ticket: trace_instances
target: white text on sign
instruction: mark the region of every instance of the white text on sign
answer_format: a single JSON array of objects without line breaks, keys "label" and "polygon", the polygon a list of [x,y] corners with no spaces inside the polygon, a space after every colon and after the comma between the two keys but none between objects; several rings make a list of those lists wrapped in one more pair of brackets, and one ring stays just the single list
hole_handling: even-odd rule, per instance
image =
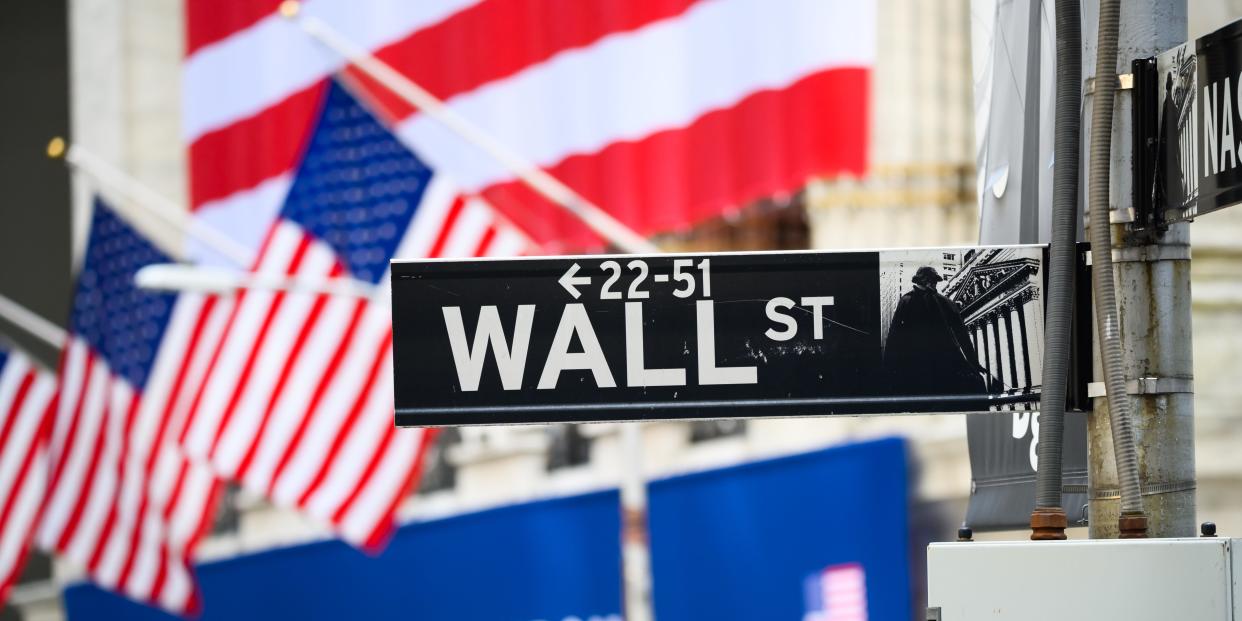
[{"label": "white text on sign", "polygon": [[[625,387],[687,386],[687,368],[648,368],[644,330],[644,301],[651,299],[652,289],[646,288],[649,279],[652,284],[671,283],[670,294],[683,300],[697,294],[703,298],[695,301],[695,365],[697,385],[757,384],[757,366],[721,366],[717,358],[715,308],[711,295],[711,260],[674,259],[671,272],[652,274],[647,262],[637,259],[624,264],[612,259],[601,262],[595,275],[603,277],[598,293],[600,301],[624,300]],[[478,319],[473,334],[467,334],[461,306],[442,306],[442,312],[461,391],[478,392],[489,351],[496,364],[503,391],[521,390],[526,375],[536,304],[524,304],[505,309],[505,315],[514,317],[511,342],[506,335],[499,305],[484,305],[478,308]],[[587,371],[598,388],[614,388],[619,385],[606,357],[586,305],[572,301],[559,308],[559,321],[536,385],[539,390],[555,389],[564,371]],[[791,311],[797,309],[812,315],[813,339],[823,339],[824,309],[834,304],[833,296],[805,296],[797,300],[780,296],[768,300],[763,310],[772,325],[761,334],[771,341],[787,341],[797,335],[799,325]],[[573,263],[556,281],[576,301],[586,292],[596,278],[578,263]],[[581,351],[572,351],[575,341]]]},{"label": "white text on sign", "polygon": [[[628,286],[623,289],[616,289],[618,283],[623,277],[622,264],[615,260],[608,260],[601,263],[599,267],[605,278],[599,293],[599,300],[650,299],[650,291],[643,289],[650,273],[650,269],[644,260],[635,259],[627,262],[625,268],[633,277]],[[696,292],[696,282],[703,297],[711,297],[710,259],[702,259],[696,267],[692,259],[675,259],[673,263],[671,279],[676,286],[671,293],[678,298],[688,298]],[[581,295],[579,287],[589,286],[593,280],[591,276],[579,276],[581,268],[578,263],[573,263],[557,281],[576,301]],[[651,279],[655,284],[670,282],[670,274],[657,274]],[[699,277],[696,281],[695,270],[699,271]]]}]

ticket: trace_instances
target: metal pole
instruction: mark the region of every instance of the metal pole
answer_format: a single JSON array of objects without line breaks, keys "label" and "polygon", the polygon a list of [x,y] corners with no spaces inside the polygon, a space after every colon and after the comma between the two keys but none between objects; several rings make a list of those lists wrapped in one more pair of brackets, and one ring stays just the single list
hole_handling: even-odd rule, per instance
[{"label": "metal pole", "polygon": [[621,448],[623,453],[621,489],[622,521],[622,551],[625,621],[650,621],[654,618],[652,596],[652,586],[647,521],[647,491],[643,473],[643,427],[641,423],[621,423]]},{"label": "metal pole", "polygon": [[100,185],[113,190],[148,215],[184,234],[194,238],[240,267],[249,268],[254,258],[251,251],[220,231],[202,222],[191,218],[183,206],[163,196],[137,181],[99,156],[76,144],[68,145],[60,138],[54,138],[48,148],[48,155],[53,158],[62,157],[69,166],[84,173]]},{"label": "metal pole", "polygon": [[1026,78],[1023,112],[1024,118],[1022,144],[1033,146],[1032,152],[1025,153],[1022,162],[1022,192],[1018,243],[1025,244],[1039,243],[1040,199],[1040,119],[1040,89],[1041,73],[1042,11],[1044,0],[1029,0]]},{"label": "metal pole", "polygon": [[[1134,184],[1131,127],[1132,92],[1124,89],[1117,98],[1112,151],[1112,202],[1114,209],[1113,253],[1125,371],[1138,450],[1140,476],[1150,537],[1195,536],[1195,512],[1189,232],[1187,223],[1176,224],[1154,239],[1129,236],[1121,225],[1133,219],[1132,188]],[[1187,40],[1185,0],[1136,0],[1122,3],[1117,74],[1129,73],[1132,59],[1155,55]],[[1090,523],[1091,538],[1118,537],[1119,491],[1106,399],[1096,397],[1093,412],[1088,416]],[[1097,28],[1084,24],[1084,74],[1094,74]],[[1083,3],[1091,20],[1094,3]]]},{"label": "metal pole", "polygon": [[26,332],[58,350],[62,349],[67,341],[67,335],[62,328],[0,293],[0,316]]},{"label": "metal pole", "polygon": [[240,289],[256,289],[316,294],[360,298],[373,298],[379,290],[376,286],[350,277],[310,278],[273,273],[238,271],[207,266],[199,266],[171,263],[147,265],[137,270],[133,278],[138,287],[151,290],[173,292],[195,292],[209,294],[230,294]]}]

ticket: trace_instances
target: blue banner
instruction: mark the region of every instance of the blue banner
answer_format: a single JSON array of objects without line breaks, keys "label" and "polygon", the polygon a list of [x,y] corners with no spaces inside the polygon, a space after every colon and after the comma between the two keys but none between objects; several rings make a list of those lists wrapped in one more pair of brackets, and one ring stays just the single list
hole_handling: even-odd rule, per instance
[{"label": "blue banner", "polygon": [[[654,481],[650,488],[650,515],[656,615],[660,621],[785,619],[815,621],[848,612],[863,612],[861,619],[907,621],[911,616],[907,519],[906,446],[892,438]],[[619,499],[615,490],[506,507],[404,526],[382,554],[372,558],[337,541],[312,543],[202,564],[198,570],[205,601],[203,619],[286,618],[417,619],[421,621],[621,621],[621,600]],[[65,606],[71,619],[171,619],[165,614],[83,583],[65,589]]]},{"label": "blue banner", "polygon": [[[905,443],[897,438],[845,446],[652,482],[650,500],[654,593],[659,621],[704,619],[724,620],[848,618],[902,621],[911,619]],[[862,617],[826,614],[827,610],[839,610],[854,593],[847,590],[826,598],[818,596],[838,588],[854,565],[862,569],[865,613]]]},{"label": "blue banner", "polygon": [[[522,504],[401,527],[383,553],[373,558],[338,541],[318,542],[201,564],[198,572],[204,599],[203,621],[234,619],[416,619],[420,621],[565,621],[620,621],[619,494],[610,491]],[[176,618],[84,583],[65,589],[65,603],[69,619],[171,620]]]}]

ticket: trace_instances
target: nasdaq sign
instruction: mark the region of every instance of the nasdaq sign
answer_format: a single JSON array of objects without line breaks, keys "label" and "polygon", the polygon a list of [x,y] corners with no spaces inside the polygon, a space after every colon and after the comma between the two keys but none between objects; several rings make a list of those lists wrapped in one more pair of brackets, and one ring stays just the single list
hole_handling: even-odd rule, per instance
[{"label": "nasdaq sign", "polygon": [[1154,90],[1158,90],[1158,126],[1154,142],[1157,146],[1156,168],[1149,191],[1164,221],[1186,220],[1242,202],[1242,21],[1237,21],[1202,37],[1171,49],[1157,57]]},{"label": "nasdaq sign", "polygon": [[392,291],[397,425],[417,426],[810,415],[1025,411],[1037,408],[1041,366],[1043,246],[1014,246],[853,252],[784,252],[413,261],[393,263]]}]

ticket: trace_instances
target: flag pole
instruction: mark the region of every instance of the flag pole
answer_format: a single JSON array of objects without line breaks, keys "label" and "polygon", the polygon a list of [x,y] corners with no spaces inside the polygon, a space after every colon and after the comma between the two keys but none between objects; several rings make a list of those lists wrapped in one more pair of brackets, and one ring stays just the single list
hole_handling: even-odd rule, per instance
[{"label": "flag pole", "polygon": [[238,267],[248,269],[253,259],[253,253],[227,235],[215,228],[189,217],[182,206],[137,181],[102,158],[77,144],[67,144],[60,136],[52,139],[47,148],[48,156],[54,158],[63,158],[67,165],[88,175],[101,185],[115,191],[145,213],[191,237],[223,256]]},{"label": "flag pole", "polygon": [[[347,39],[329,25],[314,16],[302,15],[298,0],[286,0],[280,7],[280,13],[297,24],[303,31],[411,105],[436,120],[463,139],[482,150],[512,173],[528,187],[575,218],[616,248],[627,253],[659,253],[659,248],[541,168],[527,160],[448,107],[445,103],[398,71]],[[621,450],[624,457],[621,478],[623,580],[626,621],[650,621],[654,618],[652,598],[647,518],[647,490],[642,468],[643,439],[641,423],[622,423],[620,433]]]},{"label": "flag pole", "polygon": [[47,148],[48,157],[63,158],[68,165],[88,175],[101,185],[117,192],[145,213],[180,232],[195,239],[227,259],[242,271],[235,271],[181,264],[153,264],[140,269],[135,276],[139,287],[164,291],[179,291],[222,294],[238,289],[261,289],[316,293],[346,297],[372,297],[376,291],[375,286],[346,277],[319,279],[289,278],[250,272],[253,256],[249,250],[218,229],[189,217],[178,204],[139,182],[88,150],[75,144],[69,146],[60,136],[52,139]]},{"label": "flag pole", "polygon": [[58,350],[62,349],[67,341],[67,334],[63,329],[40,315],[28,309],[5,295],[0,294],[0,316],[29,334]]},{"label": "flag pole", "polygon": [[246,272],[209,266],[196,266],[180,264],[151,264],[138,269],[134,276],[135,283],[141,288],[159,291],[192,291],[210,294],[227,294],[240,289],[257,289],[361,298],[373,298],[377,292],[377,286],[348,277],[328,278],[306,278],[274,273],[256,272]]},{"label": "flag pole", "polygon": [[613,217],[543,169],[527,160],[451,109],[441,100],[403,74],[347,39],[325,22],[313,16],[301,14],[298,0],[288,0],[280,5],[281,14],[296,23],[304,32],[404,100],[440,123],[466,141],[482,150],[516,176],[531,189],[577,219],[610,244],[627,253],[656,253],[660,250],[651,242]]}]

